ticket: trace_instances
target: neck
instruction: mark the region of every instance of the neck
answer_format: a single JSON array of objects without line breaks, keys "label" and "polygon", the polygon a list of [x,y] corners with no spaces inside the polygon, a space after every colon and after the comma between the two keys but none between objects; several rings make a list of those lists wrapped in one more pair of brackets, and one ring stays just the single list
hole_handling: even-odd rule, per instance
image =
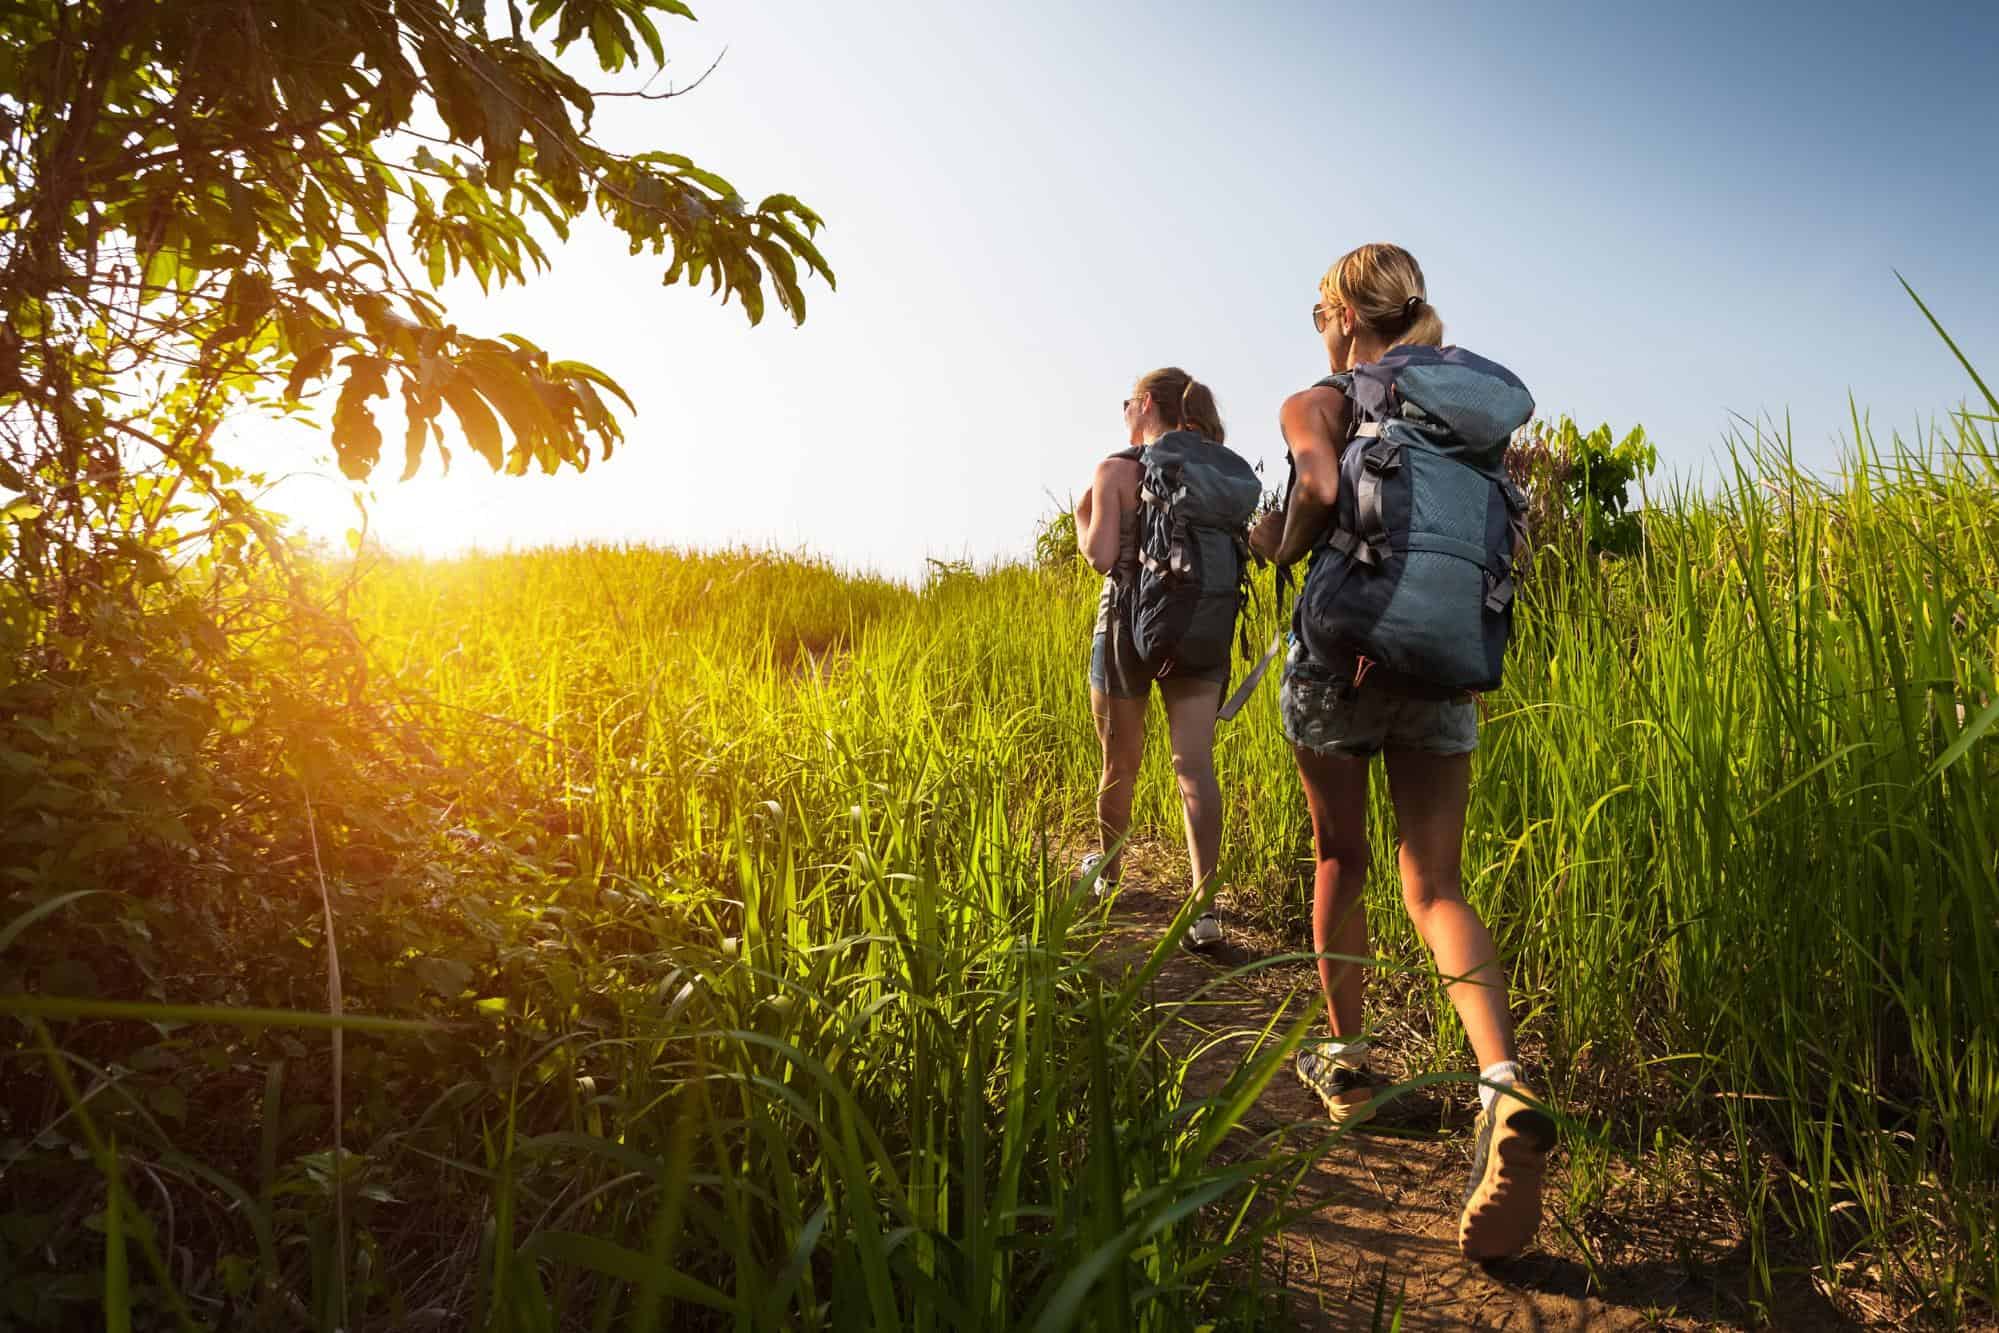
[{"label": "neck", "polygon": [[1377,335],[1364,332],[1357,335],[1350,346],[1346,366],[1334,368],[1338,370],[1350,370],[1357,366],[1378,361],[1389,349],[1389,345]]}]

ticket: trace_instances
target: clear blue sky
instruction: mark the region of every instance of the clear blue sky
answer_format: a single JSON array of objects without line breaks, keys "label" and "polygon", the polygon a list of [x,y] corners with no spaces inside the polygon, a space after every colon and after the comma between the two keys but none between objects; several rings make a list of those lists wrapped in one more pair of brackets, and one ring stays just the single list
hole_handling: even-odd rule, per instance
[{"label": "clear blue sky", "polygon": [[[468,283],[446,293],[461,325],[527,334],[557,353],[596,361],[630,387],[640,409],[627,451],[583,477],[488,479],[463,462],[452,477],[375,487],[376,530],[393,546],[431,550],[597,538],[707,546],[737,540],[811,548],[846,564],[917,575],[926,556],[986,558],[1024,550],[1036,523],[1120,442],[1118,405],[1137,373],[1174,362],[1214,385],[1237,449],[1282,476],[1277,404],[1325,370],[1307,315],[1321,271],[1355,243],[1393,239],[1417,254],[1451,338],[1515,367],[1547,413],[1648,428],[1674,471],[1710,466],[1734,415],[1790,417],[1801,456],[1830,467],[1851,392],[1878,427],[1906,431],[1974,391],[1894,280],[1906,274],[1984,371],[1999,377],[1999,5],[1157,4],[696,3],[701,23],[673,25],[672,76],[684,83],[729,48],[705,87],[671,103],[605,102],[598,129],[613,146],[685,151],[751,196],[790,190],[822,212],[839,291],[813,290],[806,326],[750,328],[703,293],[658,286],[658,264],[585,227],[536,284],[486,300]],[[288,486],[282,501],[313,526],[338,532],[352,517],[337,482]]]}]

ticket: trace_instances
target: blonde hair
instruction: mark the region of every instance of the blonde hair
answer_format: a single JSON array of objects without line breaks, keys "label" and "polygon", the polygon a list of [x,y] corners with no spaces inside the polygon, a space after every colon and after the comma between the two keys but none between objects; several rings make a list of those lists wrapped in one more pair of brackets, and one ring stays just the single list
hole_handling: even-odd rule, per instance
[{"label": "blonde hair", "polygon": [[1216,443],[1224,442],[1225,430],[1212,391],[1179,367],[1164,367],[1141,376],[1135,387],[1135,395],[1150,396],[1164,419],[1175,429],[1189,429]]},{"label": "blonde hair", "polygon": [[1349,251],[1330,267],[1319,284],[1323,302],[1352,309],[1360,325],[1379,335],[1389,347],[1408,344],[1442,346],[1445,328],[1434,307],[1429,304],[1422,270],[1413,256],[1400,246],[1374,242]]}]

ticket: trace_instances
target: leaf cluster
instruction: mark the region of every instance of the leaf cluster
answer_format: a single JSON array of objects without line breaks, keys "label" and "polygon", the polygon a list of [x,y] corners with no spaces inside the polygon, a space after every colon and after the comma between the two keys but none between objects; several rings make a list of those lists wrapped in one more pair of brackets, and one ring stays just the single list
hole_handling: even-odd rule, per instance
[{"label": "leaf cluster", "polygon": [[50,609],[71,584],[61,548],[104,549],[104,511],[131,503],[135,474],[161,463],[218,517],[256,528],[253,494],[214,463],[214,433],[233,410],[300,416],[327,391],[333,455],[348,478],[373,476],[384,455],[383,399],[400,407],[400,475],[411,476],[433,449],[445,467],[458,437],[495,471],[582,469],[617,446],[631,399],[601,370],[550,354],[525,336],[476,334],[453,323],[435,292],[452,274],[469,273],[485,288],[523,281],[549,264],[545,244],[592,215],[621,231],[633,251],[662,257],[661,282],[702,284],[759,322],[771,297],[795,321],[805,316],[804,282],[833,276],[813,238],[821,219],[787,193],[750,203],[724,178],[673,152],[616,153],[591,136],[599,98],[560,58],[575,46],[606,73],[659,68],[667,56],[660,20],[693,17],[678,0],[540,0],[493,15],[477,0],[336,0],[315,4],[244,5],[234,0],[38,0],[0,12],[0,498],[24,503],[8,517],[37,530],[15,571]]},{"label": "leaf cluster", "polygon": [[1506,462],[1511,479],[1529,498],[1529,530],[1538,546],[1578,537],[1590,553],[1630,557],[1642,549],[1644,533],[1632,494],[1657,468],[1657,451],[1640,426],[1618,438],[1606,423],[1585,434],[1565,415],[1552,423],[1537,421],[1524,428],[1509,447]]}]

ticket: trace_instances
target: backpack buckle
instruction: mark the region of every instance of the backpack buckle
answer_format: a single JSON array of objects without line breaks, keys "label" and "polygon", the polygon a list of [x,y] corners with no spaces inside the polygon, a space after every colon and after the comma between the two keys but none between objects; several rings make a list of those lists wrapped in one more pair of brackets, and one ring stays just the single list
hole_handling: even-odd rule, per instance
[{"label": "backpack buckle", "polygon": [[1381,439],[1368,446],[1363,453],[1363,464],[1367,471],[1380,475],[1386,475],[1398,470],[1402,465],[1402,446],[1393,440]]},{"label": "backpack buckle", "polygon": [[1349,559],[1366,567],[1373,568],[1379,564],[1381,551],[1349,529],[1342,528],[1334,532],[1327,541],[1327,546]]}]

